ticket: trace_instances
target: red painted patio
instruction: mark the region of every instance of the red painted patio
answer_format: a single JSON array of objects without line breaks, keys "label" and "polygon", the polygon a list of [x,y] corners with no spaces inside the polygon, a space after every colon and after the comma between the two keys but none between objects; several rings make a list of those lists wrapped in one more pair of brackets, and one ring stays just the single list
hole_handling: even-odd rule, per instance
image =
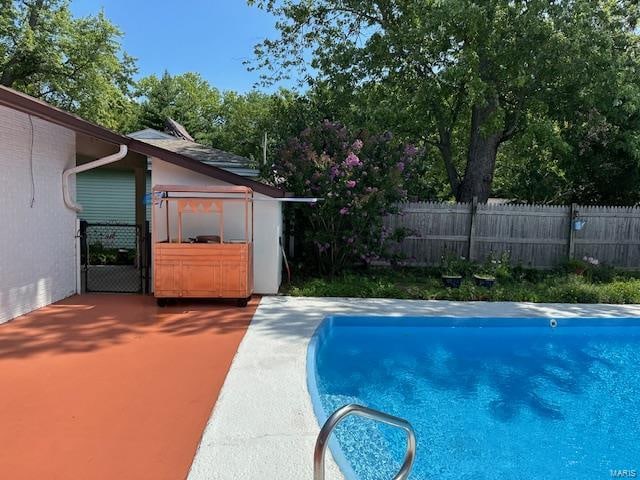
[{"label": "red painted patio", "polygon": [[41,309],[0,326],[0,478],[15,480],[45,479],[50,480],[105,480],[182,479],[186,477],[195,452],[234,355],[258,304],[256,299],[245,309],[222,303],[190,303],[158,308],[152,297],[115,295],[84,295],[73,297]]}]

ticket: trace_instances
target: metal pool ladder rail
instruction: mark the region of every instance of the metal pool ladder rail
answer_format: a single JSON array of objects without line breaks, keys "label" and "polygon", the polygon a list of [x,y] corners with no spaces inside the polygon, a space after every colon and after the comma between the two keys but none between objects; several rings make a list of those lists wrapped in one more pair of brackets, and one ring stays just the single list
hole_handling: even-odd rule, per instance
[{"label": "metal pool ladder rail", "polygon": [[314,480],[325,480],[324,462],[326,449],[329,437],[336,426],[345,418],[350,415],[355,415],[371,419],[403,429],[407,434],[407,451],[402,465],[398,474],[391,480],[403,480],[407,479],[410,473],[414,462],[416,450],[416,439],[414,430],[410,423],[403,419],[388,414],[355,404],[348,404],[335,411],[327,420],[321,429],[316,442],[314,453]]}]

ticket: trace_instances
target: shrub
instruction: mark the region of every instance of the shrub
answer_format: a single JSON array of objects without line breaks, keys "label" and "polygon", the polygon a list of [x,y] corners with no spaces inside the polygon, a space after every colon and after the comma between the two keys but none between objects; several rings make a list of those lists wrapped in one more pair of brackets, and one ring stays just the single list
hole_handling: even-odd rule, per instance
[{"label": "shrub", "polygon": [[565,269],[568,273],[572,273],[578,275],[583,276],[593,283],[607,283],[612,281],[615,277],[617,273],[615,268],[601,263],[598,259],[591,256],[585,256],[581,259],[568,259],[565,265]]},{"label": "shrub", "polygon": [[607,283],[612,281],[616,275],[616,271],[613,267],[606,265],[598,264],[600,265],[593,265],[588,268],[585,273],[585,277],[589,279],[592,283]]},{"label": "shrub", "polygon": [[474,272],[478,275],[492,277],[502,280],[507,280],[513,278],[513,273],[510,261],[510,252],[506,251],[499,255],[491,252],[484,263],[477,266]]},{"label": "shrub", "polygon": [[578,276],[570,275],[550,288],[548,294],[550,301],[566,303],[600,303],[601,299],[598,290]]},{"label": "shrub", "polygon": [[[298,281],[297,285],[289,288],[288,294],[301,296],[370,297],[404,298],[432,300],[485,301],[554,302],[575,303],[616,303],[625,304],[640,303],[640,278],[618,276],[614,281],[607,283],[592,283],[584,276],[554,272],[538,272],[531,276],[532,280],[514,277],[512,280],[500,283],[489,289],[475,285],[470,279],[464,279],[459,290],[442,287],[438,270],[428,269],[403,269],[397,270],[373,268],[366,272],[342,274],[333,278],[316,278]],[[526,276],[530,274],[530,270],[521,270]],[[520,271],[520,267],[516,267],[515,271]]]},{"label": "shrub", "polygon": [[273,174],[276,182],[295,195],[322,198],[317,204],[298,208],[295,223],[306,259],[313,259],[321,272],[333,274],[356,264],[367,264],[379,259],[388,259],[394,256],[393,245],[402,239],[404,232],[384,228],[383,219],[386,214],[396,212],[396,204],[406,198],[404,187],[406,167],[418,153],[415,147],[396,144],[391,134],[372,135],[362,132],[355,136],[341,125],[327,121],[314,128],[303,131],[299,137],[292,139],[280,153],[278,162],[273,166]]},{"label": "shrub", "polygon": [[454,253],[446,253],[441,257],[440,274],[447,276],[464,276],[468,274],[471,268],[471,264],[465,258]]},{"label": "shrub", "polygon": [[577,259],[567,259],[564,265],[565,272],[572,274],[581,275],[587,270],[588,266],[587,262],[585,260]]}]

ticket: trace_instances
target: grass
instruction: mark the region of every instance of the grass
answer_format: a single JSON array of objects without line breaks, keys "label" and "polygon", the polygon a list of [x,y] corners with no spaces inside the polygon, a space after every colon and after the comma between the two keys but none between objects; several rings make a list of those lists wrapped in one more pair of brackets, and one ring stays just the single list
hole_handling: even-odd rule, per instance
[{"label": "grass", "polygon": [[640,280],[637,274],[614,272],[604,278],[573,274],[562,271],[547,272],[519,269],[515,269],[507,276],[499,277],[494,288],[478,287],[468,275],[459,289],[443,287],[438,271],[431,269],[403,268],[399,269],[385,268],[376,268],[360,272],[352,272],[331,278],[325,277],[300,277],[284,288],[283,293],[294,296],[379,298],[419,299],[428,300],[546,302],[563,303],[603,303],[626,304],[640,303]]}]

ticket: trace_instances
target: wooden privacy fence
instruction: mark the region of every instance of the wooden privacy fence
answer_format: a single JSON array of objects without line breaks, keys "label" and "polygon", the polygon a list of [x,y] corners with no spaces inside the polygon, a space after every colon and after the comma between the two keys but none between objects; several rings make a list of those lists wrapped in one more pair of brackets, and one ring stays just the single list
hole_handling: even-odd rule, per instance
[{"label": "wooden privacy fence", "polygon": [[514,264],[538,268],[553,268],[570,258],[595,257],[603,264],[629,269],[640,269],[640,207],[583,206],[575,204],[568,206],[420,202],[402,204],[400,214],[389,215],[385,220],[385,227],[392,229],[401,227],[407,229],[409,234],[400,245],[400,252],[406,259],[406,264],[434,266],[439,264],[443,255],[448,253],[463,256],[473,261],[483,262],[491,253],[498,255],[508,251]]}]

